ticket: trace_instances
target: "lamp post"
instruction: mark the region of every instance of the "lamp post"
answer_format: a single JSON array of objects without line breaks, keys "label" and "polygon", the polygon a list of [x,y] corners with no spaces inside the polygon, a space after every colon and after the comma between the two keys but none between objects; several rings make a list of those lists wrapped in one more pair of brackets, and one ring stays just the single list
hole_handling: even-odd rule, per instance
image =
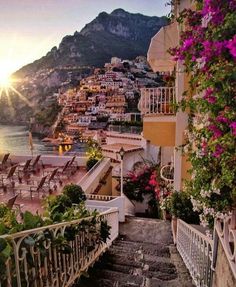
[{"label": "lamp post", "polygon": [[121,161],[121,177],[120,186],[121,196],[123,196],[123,162],[125,151],[123,147],[122,146],[119,152],[120,157]]}]

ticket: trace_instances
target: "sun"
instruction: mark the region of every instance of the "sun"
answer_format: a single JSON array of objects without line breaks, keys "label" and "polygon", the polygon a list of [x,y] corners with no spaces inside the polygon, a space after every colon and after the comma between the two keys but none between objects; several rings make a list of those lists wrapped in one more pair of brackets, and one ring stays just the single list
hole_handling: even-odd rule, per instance
[{"label": "sun", "polygon": [[9,88],[11,86],[12,82],[11,76],[8,74],[4,74],[0,73],[0,87],[5,88]]}]

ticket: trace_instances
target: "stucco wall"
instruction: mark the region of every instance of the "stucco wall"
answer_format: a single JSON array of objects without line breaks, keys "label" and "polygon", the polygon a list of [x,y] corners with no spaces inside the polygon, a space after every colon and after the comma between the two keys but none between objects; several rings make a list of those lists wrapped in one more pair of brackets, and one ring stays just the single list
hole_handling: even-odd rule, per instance
[{"label": "stucco wall", "polygon": [[212,286],[215,287],[235,287],[236,285],[236,280],[234,277],[227,259],[220,241],[219,241],[217,253],[217,259],[216,264],[215,271],[213,274],[213,282]]},{"label": "stucco wall", "polygon": [[106,181],[106,183],[102,185],[98,193],[100,195],[112,195],[112,171],[110,171],[109,175],[107,177],[104,181],[105,183]]}]

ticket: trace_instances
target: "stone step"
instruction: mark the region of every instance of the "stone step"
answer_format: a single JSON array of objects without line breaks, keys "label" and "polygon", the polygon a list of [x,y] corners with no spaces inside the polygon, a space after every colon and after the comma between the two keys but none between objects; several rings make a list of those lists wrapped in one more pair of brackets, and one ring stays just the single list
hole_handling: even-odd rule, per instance
[{"label": "stone step", "polygon": [[139,252],[141,249],[143,254],[147,254],[165,257],[170,257],[169,247],[165,245],[161,244],[156,244],[132,242],[130,241],[116,240],[118,241],[115,241],[111,248],[113,250],[118,252],[129,253]]},{"label": "stone step", "polygon": [[[73,287],[77,287],[107,287],[105,286],[114,287],[129,287],[133,286],[134,287],[138,287],[142,286],[144,279],[142,276],[138,276],[130,274],[127,274],[107,269],[93,269],[90,274],[91,278],[81,278],[78,284]],[[106,284],[111,284],[109,285],[105,285]],[[90,285],[93,284],[95,285]]]},{"label": "stone step", "polygon": [[149,255],[145,255],[142,253],[136,253],[132,254],[126,253],[119,253],[115,252],[115,254],[113,250],[108,250],[106,254],[104,256],[103,260],[110,263],[115,263],[137,268],[143,267],[145,265],[149,267],[149,270],[155,271],[159,271],[164,270],[162,271],[166,272],[166,270],[171,270],[173,273],[175,270],[175,266],[171,263],[169,258],[155,256]]},{"label": "stone step", "polygon": [[153,270],[146,263],[142,266],[138,267],[129,266],[116,263],[106,263],[105,265],[99,266],[96,268],[101,270],[104,268],[113,271],[119,272],[125,274],[137,275],[146,277],[147,278],[154,278],[159,279],[163,281],[168,281],[173,280],[177,278],[177,274],[175,269],[169,268],[160,268],[158,271],[157,269]]},{"label": "stone step", "polygon": [[184,265],[172,241],[171,231],[169,222],[165,222],[160,220],[130,217],[128,217],[125,223],[120,224],[120,236],[100,259],[93,267],[88,270],[89,278],[81,277],[79,283],[74,287],[193,287],[189,274]]},{"label": "stone step", "polygon": [[170,223],[166,221],[155,219],[144,218],[132,217],[126,217],[126,222],[119,225],[119,233],[122,238],[123,235],[126,240],[148,243],[153,243],[153,242],[162,244],[167,245],[173,243],[171,231]]}]

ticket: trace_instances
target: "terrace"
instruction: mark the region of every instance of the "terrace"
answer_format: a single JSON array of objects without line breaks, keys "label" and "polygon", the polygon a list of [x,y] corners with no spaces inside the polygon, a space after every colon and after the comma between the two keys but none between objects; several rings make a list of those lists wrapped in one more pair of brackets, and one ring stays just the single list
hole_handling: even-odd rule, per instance
[{"label": "terrace", "polygon": [[85,167],[86,157],[77,157],[61,156],[61,157],[45,155],[41,156],[14,156],[6,154],[2,156],[0,175],[1,182],[0,183],[0,202],[9,203],[9,200],[16,196],[13,206],[18,206],[22,212],[27,210],[33,213],[37,212],[42,213],[43,211],[42,206],[44,198],[50,194],[56,195],[61,193],[62,190],[65,185],[71,183],[78,183],[86,173]]}]

